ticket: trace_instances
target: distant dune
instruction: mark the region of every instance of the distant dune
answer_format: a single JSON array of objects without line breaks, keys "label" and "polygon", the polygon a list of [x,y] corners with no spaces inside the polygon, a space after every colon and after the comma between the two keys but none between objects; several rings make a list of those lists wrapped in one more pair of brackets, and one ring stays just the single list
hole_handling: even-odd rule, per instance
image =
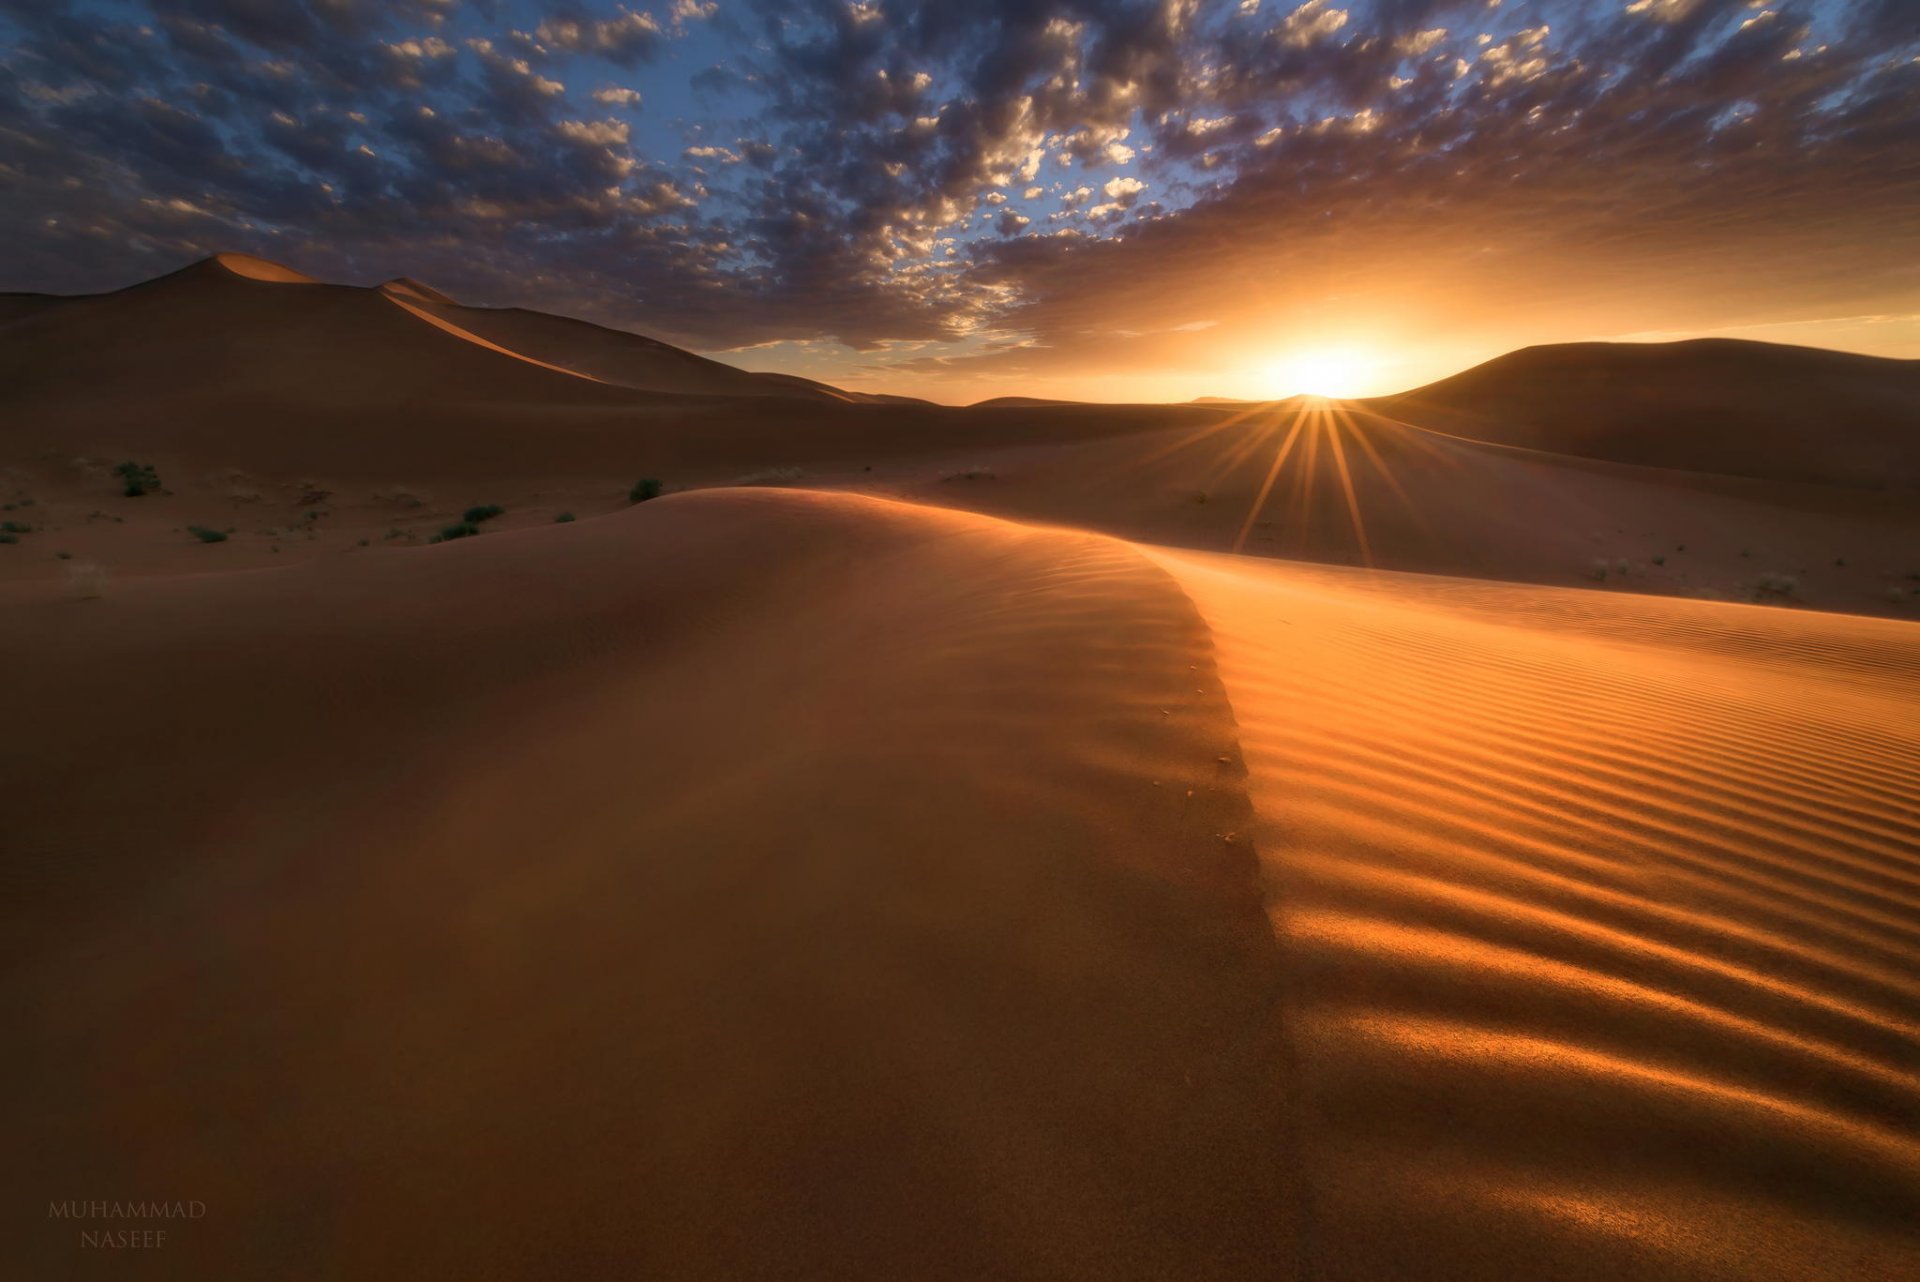
[{"label": "distant dune", "polygon": [[1570,455],[1709,473],[1880,488],[1920,488],[1920,363],[1720,338],[1662,344],[1576,344],[1528,348],[1403,395],[1367,402],[1379,413],[1463,437]]},{"label": "distant dune", "polygon": [[[532,370],[571,375],[619,389],[664,394],[806,398],[841,403],[872,399],[802,379],[749,373],[637,335],[536,312],[463,307],[430,286],[402,277],[372,289],[323,284],[290,268],[246,255],[221,254],[154,281],[106,295],[71,297],[13,295],[0,299],[0,323],[12,322],[0,347],[0,371],[17,399],[82,399],[105,395],[214,400],[279,396],[384,404],[431,396],[554,404],[612,404],[628,398],[559,383]],[[518,362],[511,364],[451,345],[448,338]]]},{"label": "distant dune", "polygon": [[[261,259],[227,254],[107,296],[0,296],[0,463],[12,468],[16,494],[37,493],[69,553],[141,573],[167,570],[183,553],[164,538],[187,522],[234,528],[222,565],[265,565],[305,553],[322,530],[342,543],[418,541],[482,498],[512,509],[609,511],[640,476],[694,488],[751,479],[863,491],[1087,528],[1168,545],[1447,574],[1910,614],[1920,571],[1920,512],[1904,484],[1920,429],[1911,363],[1726,343],[1528,349],[1407,396],[1351,403],[1298,401],[1116,407],[1005,397],[963,409],[846,392],[806,380],[744,372],[640,336],[523,309],[469,308],[408,277],[370,289],[330,285]],[[107,468],[133,456],[158,466],[176,500],[107,513]],[[298,527],[249,506],[271,493],[330,495],[328,523]],[[48,576],[44,559],[0,551],[0,583]]]},{"label": "distant dune", "polygon": [[1002,396],[972,403],[968,409],[1026,408],[1071,405],[1077,402],[1055,399],[1014,396]]},{"label": "distant dune", "polygon": [[0,379],[12,404],[122,409],[137,414],[151,407],[224,404],[261,412],[276,404],[339,408],[414,405],[444,397],[549,406],[614,405],[631,395],[480,347],[423,322],[377,290],[316,283],[278,266],[236,256],[205,260],[168,276],[111,294],[59,299],[7,327],[0,345]]},{"label": "distant dune", "polygon": [[864,402],[872,398],[792,376],[750,373],[645,337],[576,320],[518,308],[493,309],[462,306],[410,282],[390,282],[380,288],[400,301],[506,350],[607,383],[647,392],[706,395],[807,398],[839,402]]}]

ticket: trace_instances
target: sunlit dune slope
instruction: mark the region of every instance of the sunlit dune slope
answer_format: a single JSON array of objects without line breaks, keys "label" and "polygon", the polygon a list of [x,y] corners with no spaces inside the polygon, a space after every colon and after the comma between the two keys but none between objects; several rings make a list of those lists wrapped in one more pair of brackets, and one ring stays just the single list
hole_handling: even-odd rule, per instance
[{"label": "sunlit dune slope", "polygon": [[427,313],[501,348],[605,382],[644,391],[683,394],[800,398],[844,403],[867,399],[806,379],[747,372],[646,337],[556,315],[518,308],[485,308],[462,306],[413,282],[390,282],[381,289]]},{"label": "sunlit dune slope", "polygon": [[7,880],[0,968],[10,1257],[39,1275],[74,1275],[73,1226],[45,1220],[51,1196],[193,1196],[210,1209],[144,1261],[143,1277],[321,1277],[1223,1277],[1257,1276],[1287,1232],[1268,1004],[1275,960],[1248,846],[1229,715],[1201,619],[1167,574],[1115,541],[842,496],[735,491],[669,497],[617,517],[284,570],[122,583],[103,600],[8,606],[9,680],[0,684]]},{"label": "sunlit dune slope", "polygon": [[1370,403],[1391,416],[1465,437],[1567,454],[1701,472],[1872,487],[1920,488],[1920,362],[1719,338],[1660,344],[1569,344],[1522,349],[1421,389]]},{"label": "sunlit dune slope", "polygon": [[1159,553],[1208,620],[1240,733],[1286,992],[1276,1015],[1287,1043],[1288,1161],[1302,1179],[1294,1212],[1300,1276],[1319,1278],[1910,1278],[1920,1273],[1920,626],[1890,621]]}]

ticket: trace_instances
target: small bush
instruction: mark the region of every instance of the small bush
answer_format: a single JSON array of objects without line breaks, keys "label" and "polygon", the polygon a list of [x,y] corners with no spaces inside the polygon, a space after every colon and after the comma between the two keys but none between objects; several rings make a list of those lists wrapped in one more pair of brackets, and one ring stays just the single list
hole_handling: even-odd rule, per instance
[{"label": "small bush", "polygon": [[1655,554],[1651,559],[1653,565],[1658,566],[1664,566],[1666,559],[1665,554]]},{"label": "small bush", "polygon": [[462,521],[467,524],[475,525],[503,514],[505,510],[502,506],[495,504],[486,504],[470,507],[463,512]]},{"label": "small bush", "polygon": [[0,544],[18,544],[18,538],[15,534],[0,532]]},{"label": "small bush", "polygon": [[429,538],[428,542],[436,544],[456,539],[475,536],[480,532],[477,526],[468,522],[462,522],[444,527],[437,533]]},{"label": "small bush", "polygon": [[1604,582],[1609,572],[1609,563],[1603,558],[1597,558],[1590,563],[1587,572],[1587,577],[1597,582]]},{"label": "small bush", "polygon": [[653,478],[643,478],[635,483],[629,492],[628,498],[630,503],[639,503],[659,497],[662,492],[663,484],[660,480]]},{"label": "small bush", "polygon": [[23,534],[31,532],[32,526],[23,523],[7,520],[0,523],[0,531],[9,534]]},{"label": "small bush", "polygon": [[1798,583],[1796,576],[1780,573],[1770,573],[1760,576],[1755,585],[1755,594],[1760,597],[1790,597],[1797,591]]},{"label": "small bush", "polygon": [[940,477],[943,482],[989,480],[997,479],[993,469],[985,466],[974,466],[944,473]]},{"label": "small bush", "polygon": [[575,514],[568,512],[561,512],[556,515],[554,519],[555,523],[570,523],[576,520]]},{"label": "small bush", "polygon": [[156,469],[151,465],[126,461],[114,468],[113,473],[122,480],[124,497],[139,497],[160,489],[160,482]]},{"label": "small bush", "polygon": [[187,531],[203,543],[216,543],[226,541],[228,536],[225,532],[217,529],[195,525],[187,526]]}]

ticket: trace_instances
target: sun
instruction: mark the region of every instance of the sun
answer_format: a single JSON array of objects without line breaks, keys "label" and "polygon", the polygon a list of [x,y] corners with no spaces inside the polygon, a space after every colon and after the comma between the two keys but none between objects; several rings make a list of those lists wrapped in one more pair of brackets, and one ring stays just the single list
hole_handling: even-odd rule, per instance
[{"label": "sun", "polygon": [[1351,347],[1297,348],[1268,363],[1261,373],[1268,396],[1287,397],[1301,394],[1329,398],[1350,398],[1368,393],[1379,369],[1379,361],[1365,350]]}]

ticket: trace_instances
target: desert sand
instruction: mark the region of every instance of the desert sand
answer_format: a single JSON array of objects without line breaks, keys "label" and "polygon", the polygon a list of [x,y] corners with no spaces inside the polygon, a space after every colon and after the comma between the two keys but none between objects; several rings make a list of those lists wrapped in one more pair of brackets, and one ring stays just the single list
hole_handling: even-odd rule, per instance
[{"label": "desert sand", "polygon": [[[9,1225],[5,1258],[24,1276],[283,1277],[1910,1278],[1920,1265],[1920,578],[1911,364],[1793,353],[1779,367],[1849,410],[1817,457],[1757,405],[1801,403],[1722,369],[1751,350],[1530,352],[1408,396],[1353,403],[924,406],[745,374],[653,341],[539,313],[466,307],[417,280],[347,288],[231,254],[110,296],[0,299],[5,516],[28,529],[0,549],[7,894],[0,926]],[[145,1257],[78,1252],[51,1199],[194,1198],[208,1209]],[[1678,408],[1651,437],[1633,414],[1546,415],[1537,390],[1574,363],[1606,394]],[[478,503],[502,505],[475,537],[427,541]],[[127,498],[111,467],[151,463],[162,488]],[[629,503],[636,478],[661,478],[665,497]]]}]

